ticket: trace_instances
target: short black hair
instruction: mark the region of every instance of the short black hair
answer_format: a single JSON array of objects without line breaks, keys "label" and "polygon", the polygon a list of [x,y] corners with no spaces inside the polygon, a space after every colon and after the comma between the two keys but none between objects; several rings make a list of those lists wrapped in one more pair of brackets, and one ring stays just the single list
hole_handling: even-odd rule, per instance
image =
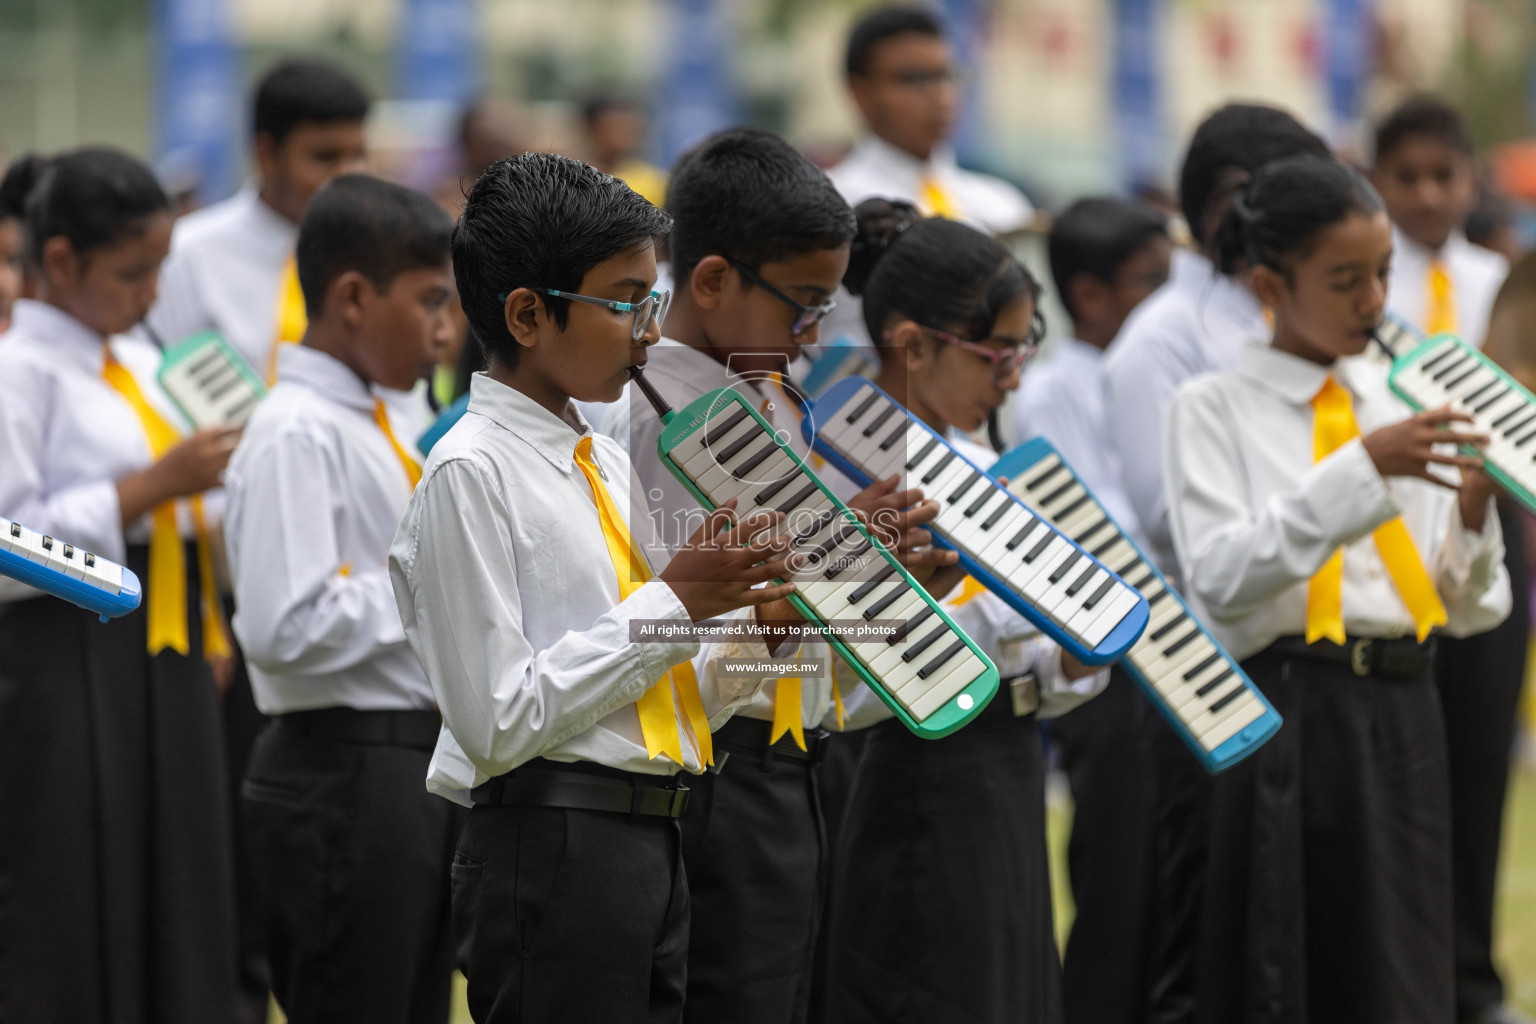
[{"label": "short black hair", "polygon": [[1242,266],[1266,265],[1288,277],[1291,264],[1308,253],[1319,232],[1355,213],[1371,215],[1384,210],[1381,198],[1363,175],[1331,156],[1321,157],[1309,154],[1275,161],[1260,169],[1238,193],[1222,221],[1217,234],[1219,269],[1229,275]]},{"label": "short black hair", "polygon": [[[515,367],[520,350],[505,324],[503,296],[519,288],[576,291],[591,268],[621,253],[652,243],[670,228],[671,218],[617,179],[576,160],[554,154],[529,152],[492,164],[472,187],[453,235],[454,270],[462,305],[475,337],[487,355]],[[550,317],[563,328],[568,320],[569,300],[541,296]]]},{"label": "short black hair", "polygon": [[924,8],[899,4],[879,7],[866,14],[855,23],[849,34],[845,55],[845,71],[849,77],[867,74],[876,47],[882,42],[900,35],[917,34],[940,38],[946,35],[943,23],[935,14]]},{"label": "short black hair", "polygon": [[367,116],[371,101],[369,93],[357,78],[337,65],[319,60],[294,58],[279,62],[263,75],[255,89],[253,126],[255,135],[269,135],[279,145],[302,123],[332,124],[337,122],[360,121]]},{"label": "short black hair", "polygon": [[752,268],[805,253],[838,248],[852,242],[856,228],[853,212],[823,171],[774,133],[754,128],[733,128],[707,138],[677,162],[668,187],[666,207],[674,222],[668,243],[674,281],[681,289],[700,260],[709,255],[728,256]]},{"label": "short black hair", "polygon": [[1302,154],[1331,155],[1326,143],[1286,111],[1264,105],[1232,103],[1215,110],[1197,127],[1185,156],[1180,175],[1180,207],[1193,237],[1205,245],[1206,221],[1218,203],[1227,199],[1234,188],[1271,161]]},{"label": "short black hair", "polygon": [[1398,147],[1412,138],[1428,138],[1443,142],[1469,158],[1474,152],[1470,129],[1464,115],[1455,107],[1436,96],[1418,95],[1408,99],[1391,111],[1377,126],[1375,136],[1374,160],[1378,164]]},{"label": "short black hair", "polygon": [[107,147],[87,147],[62,154],[49,161],[25,201],[25,218],[29,255],[40,266],[45,242],[54,237],[65,236],[79,256],[141,233],[155,214],[170,214],[171,202],[151,170],[139,160],[123,151]]},{"label": "short black hair", "polygon": [[380,292],[388,289],[398,275],[411,270],[444,266],[451,256],[452,219],[435,201],[420,192],[364,174],[346,174],[331,180],[317,192],[302,221],[296,247],[297,272],[309,318],[319,317],[327,289],[336,278],[349,271],[361,272]]},{"label": "short black hair", "polygon": [[0,219],[22,219],[25,214],[25,208],[28,197],[37,184],[49,161],[46,157],[36,153],[28,153],[18,158],[7,167],[0,182]]},{"label": "short black hair", "polygon": [[1079,314],[1072,304],[1070,282],[1080,273],[1112,285],[1121,266],[1156,238],[1168,238],[1166,217],[1148,203],[1100,195],[1078,200],[1053,221],[1047,242],[1050,271],[1060,301],[1074,320]]},{"label": "short black hair", "polygon": [[1024,294],[1035,301],[1034,332],[1043,334],[1044,322],[1039,306],[1040,286],[1025,266],[994,238],[961,222],[940,218],[922,218],[910,203],[876,197],[861,202],[855,209],[859,232],[843,283],[852,295],[863,297],[862,311],[869,337],[883,348],[886,325],[893,315],[904,316],[924,326],[977,340],[988,337],[1005,305]]}]

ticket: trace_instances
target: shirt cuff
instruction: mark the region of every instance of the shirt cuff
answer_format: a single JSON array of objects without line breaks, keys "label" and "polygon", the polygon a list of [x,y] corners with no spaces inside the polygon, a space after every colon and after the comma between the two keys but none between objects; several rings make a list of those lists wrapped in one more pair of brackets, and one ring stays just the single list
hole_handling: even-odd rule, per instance
[{"label": "shirt cuff", "polygon": [[652,637],[638,635],[640,624],[647,620],[664,620],[690,626],[693,620],[671,587],[661,580],[654,579],[641,586],[615,608],[615,617],[629,629],[631,642],[638,648],[643,666],[652,679],[658,679],[671,668],[694,657],[700,650],[699,641],[686,630],[679,639],[664,635]]},{"label": "shirt cuff", "polygon": [[1076,679],[1068,678],[1062,664],[1062,649],[1053,642],[1043,639],[1038,647],[1033,669],[1039,687],[1040,699],[1039,717],[1043,719],[1056,717],[1080,705],[1100,693],[1108,684],[1110,670],[1107,665],[1090,674]]},{"label": "shirt cuff", "polygon": [[1385,482],[1360,440],[1356,437],[1316,464],[1302,478],[1302,489],[1304,497],[1333,547],[1350,543],[1396,517],[1400,512]]},{"label": "shirt cuff", "polygon": [[1489,497],[1482,528],[1476,531],[1467,529],[1462,523],[1459,502],[1452,502],[1452,514],[1441,557],[1442,570],[1450,580],[1461,582],[1471,579],[1478,569],[1486,570],[1490,563],[1503,557],[1502,535],[1495,498]]}]

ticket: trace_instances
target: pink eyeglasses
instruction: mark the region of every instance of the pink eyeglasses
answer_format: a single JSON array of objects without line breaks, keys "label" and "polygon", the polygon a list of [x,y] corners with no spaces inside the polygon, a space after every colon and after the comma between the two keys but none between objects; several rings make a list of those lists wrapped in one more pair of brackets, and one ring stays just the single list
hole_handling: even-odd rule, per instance
[{"label": "pink eyeglasses", "polygon": [[969,341],[924,325],[917,325],[926,333],[944,342],[975,354],[990,362],[994,379],[1000,379],[1017,369],[1021,369],[1038,353],[1039,341],[1033,334],[1021,345],[1015,348],[997,349],[978,342]]}]

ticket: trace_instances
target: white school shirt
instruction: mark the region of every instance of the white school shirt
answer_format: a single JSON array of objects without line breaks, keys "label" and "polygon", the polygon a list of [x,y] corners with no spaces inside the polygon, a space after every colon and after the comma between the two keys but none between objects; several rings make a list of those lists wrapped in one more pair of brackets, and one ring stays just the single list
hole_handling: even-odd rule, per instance
[{"label": "white school shirt", "polygon": [[434,708],[431,688],[406,640],[389,575],[388,552],[412,490],[406,471],[375,418],[375,399],[363,380],[331,355],[300,345],[285,345],[279,354],[277,383],[249,421],[227,472],[226,544],[237,609],[232,625],[247,660],[257,707],[267,715],[329,707],[377,710]]},{"label": "white school shirt", "polygon": [[1163,475],[1163,432],[1169,406],[1180,385],[1197,375],[1230,369],[1237,361],[1245,340],[1269,336],[1261,304],[1247,288],[1220,273],[1206,257],[1184,250],[1175,250],[1170,280],[1132,312],[1105,359],[1107,441],[1118,458],[1124,489],[1147,545],[1145,551],[1164,574],[1176,581],[1178,568],[1169,527]]},{"label": "white school shirt", "polygon": [[[0,515],[121,564],[125,560],[127,543],[145,543],[150,535],[147,515],[124,530],[115,481],[149,467],[154,461],[140,419],[130,404],[104,380],[105,350],[103,337],[55,306],[24,298],[15,303],[11,328],[0,340]],[[149,404],[175,426],[177,421],[169,402],[153,381],[159,352],[141,339],[119,336],[110,340],[113,356],[131,372]],[[0,601],[36,597],[38,592],[9,580],[0,581]],[[182,501],[179,518],[184,538],[194,536],[190,517]]]},{"label": "white school shirt", "polygon": [[1244,347],[1235,370],[1200,378],[1181,389],[1171,406],[1166,436],[1170,518],[1188,596],[1200,618],[1235,657],[1246,658],[1283,636],[1305,635],[1308,583],[1336,549],[1344,545],[1342,608],[1346,632],[1350,637],[1391,638],[1414,635],[1414,623],[1383,566],[1370,533],[1400,514],[1447,610],[1449,636],[1466,636],[1491,629],[1509,614],[1511,599],[1497,514],[1490,499],[1483,530],[1473,533],[1461,525],[1457,492],[1411,477],[1382,478],[1358,438],[1314,465],[1312,400],[1329,375],[1350,391],[1361,436],[1411,415],[1409,407],[1391,393],[1381,365],[1365,359],[1340,360],[1331,369],[1262,345]]},{"label": "white school shirt", "polygon": [[277,312],[283,271],[294,254],[299,227],[260,200],[255,184],[249,184],[231,197],[179,219],[174,228],[170,254],[161,267],[157,300],[144,321],[160,342],[171,347],[202,330],[216,329],[264,379],[267,375],[277,328]]},{"label": "white school shirt", "polygon": [[[620,602],[617,580],[590,485],[573,458],[579,438],[591,435],[593,457],[621,514],[629,509],[630,464],[621,446],[592,430],[576,413],[570,423],[483,373],[474,375],[467,414],[434,447],[390,550],[390,571],[405,632],[432,686],[445,722],[428,770],[427,789],[467,805],[469,789],[537,757],[563,762],[590,761],[637,773],[672,774],[679,767],[664,757],[648,760],[634,703],[672,667],[694,657],[704,710],[716,728],[757,690],[759,680],[717,672],[720,656],[766,658],[761,642],[700,645],[694,638],[633,642],[630,623],[646,620],[686,625],[690,616],[668,584],[653,578]],[[685,770],[697,773],[703,768],[685,741]],[[652,566],[662,553],[649,550]],[[795,653],[787,642],[779,654]]]},{"label": "white school shirt", "polygon": [[[1059,716],[1100,693],[1109,681],[1108,668],[1078,679],[1069,679],[1062,670],[1060,646],[1040,633],[1036,626],[989,590],[964,598],[964,587],[958,587],[939,604],[952,620],[995,664],[1002,680],[1033,672],[1039,688],[1041,719]],[[843,731],[867,728],[895,716],[868,686],[850,687],[845,681],[842,690],[846,713]],[[996,453],[951,430],[946,439],[964,457],[985,471],[996,459]],[[859,678],[850,667],[840,662],[838,670],[840,681]],[[1011,700],[1006,683],[993,700]]]},{"label": "white school shirt", "polygon": [[[707,511],[657,456],[657,441],[663,428],[659,417],[633,384],[620,401],[610,406],[604,422],[606,431],[624,444],[635,475],[631,492],[643,503],[627,511],[630,521],[651,534],[647,542],[670,555],[702,524]],[[665,336],[649,351],[645,377],[674,409],[681,409],[708,392],[729,387],[742,394],[837,493],[843,486],[843,476],[809,452],[800,429],[800,414],[793,398],[770,380],[730,374],[726,366],[704,352]],[[832,707],[830,676],[801,678],[802,724],[809,729],[819,725]],[[750,718],[773,722],[777,691],[776,682],[763,687],[738,714]],[[805,656],[826,656],[826,645],[818,642],[804,646]]]},{"label": "white school shirt", "polygon": [[1051,443],[1108,513],[1139,546],[1144,544],[1135,510],[1125,492],[1117,450],[1108,442],[1105,366],[1107,351],[1075,338],[1065,337],[1056,340],[1045,355],[1029,366],[1005,410],[1011,444],[1016,444],[1041,436]]},{"label": "white school shirt", "polygon": [[1436,258],[1442,260],[1450,280],[1458,335],[1480,349],[1485,341],[1494,300],[1509,270],[1507,261],[1502,255],[1470,243],[1460,231],[1454,232],[1438,253],[1417,244],[1393,227],[1394,252],[1388,290],[1388,306],[1391,311],[1422,331],[1425,327],[1429,304],[1428,285],[1431,267]]},{"label": "white school shirt", "polygon": [[841,162],[826,172],[830,180],[851,206],[873,196],[905,200],[922,207],[923,180],[931,177],[959,208],[962,220],[990,234],[1003,234],[1027,227],[1035,216],[1032,204],[1017,187],[1000,178],[963,169],[958,165],[953,148],[946,143],[936,147],[925,161],[872,134],[861,139]]}]

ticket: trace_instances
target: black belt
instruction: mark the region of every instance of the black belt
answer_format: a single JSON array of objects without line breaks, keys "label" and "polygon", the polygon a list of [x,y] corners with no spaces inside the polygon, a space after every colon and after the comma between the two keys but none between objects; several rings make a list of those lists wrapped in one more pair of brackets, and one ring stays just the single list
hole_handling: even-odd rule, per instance
[{"label": "black belt", "polygon": [[674,776],[648,775],[628,772],[589,762],[561,763],[540,758],[477,786],[470,795],[476,805],[537,806],[621,813],[635,817],[650,816],[676,819],[681,816],[687,806],[689,789]]},{"label": "black belt", "polygon": [[1409,678],[1421,675],[1430,669],[1435,656],[1435,642],[1433,638],[1421,643],[1413,638],[1380,639],[1362,638],[1349,639],[1342,646],[1325,639],[1309,644],[1300,636],[1281,637],[1265,651],[1286,658],[1312,661],[1346,669],[1361,677],[1372,675],[1388,678]]},{"label": "black belt", "polygon": [[[713,744],[719,751],[760,759],[765,769],[771,768],[774,761],[780,758],[814,764],[819,763],[825,755],[826,730],[818,728],[803,730],[807,748],[802,751],[788,731],[775,742],[769,743],[773,725],[766,721],[737,716],[728,720],[723,727],[713,732]],[[725,767],[725,756],[717,755],[715,768],[717,772]]]},{"label": "black belt", "polygon": [[436,710],[359,710],[342,707],[284,713],[273,718],[276,728],[295,735],[357,744],[397,746],[430,751],[435,748],[441,725],[441,717]]}]

